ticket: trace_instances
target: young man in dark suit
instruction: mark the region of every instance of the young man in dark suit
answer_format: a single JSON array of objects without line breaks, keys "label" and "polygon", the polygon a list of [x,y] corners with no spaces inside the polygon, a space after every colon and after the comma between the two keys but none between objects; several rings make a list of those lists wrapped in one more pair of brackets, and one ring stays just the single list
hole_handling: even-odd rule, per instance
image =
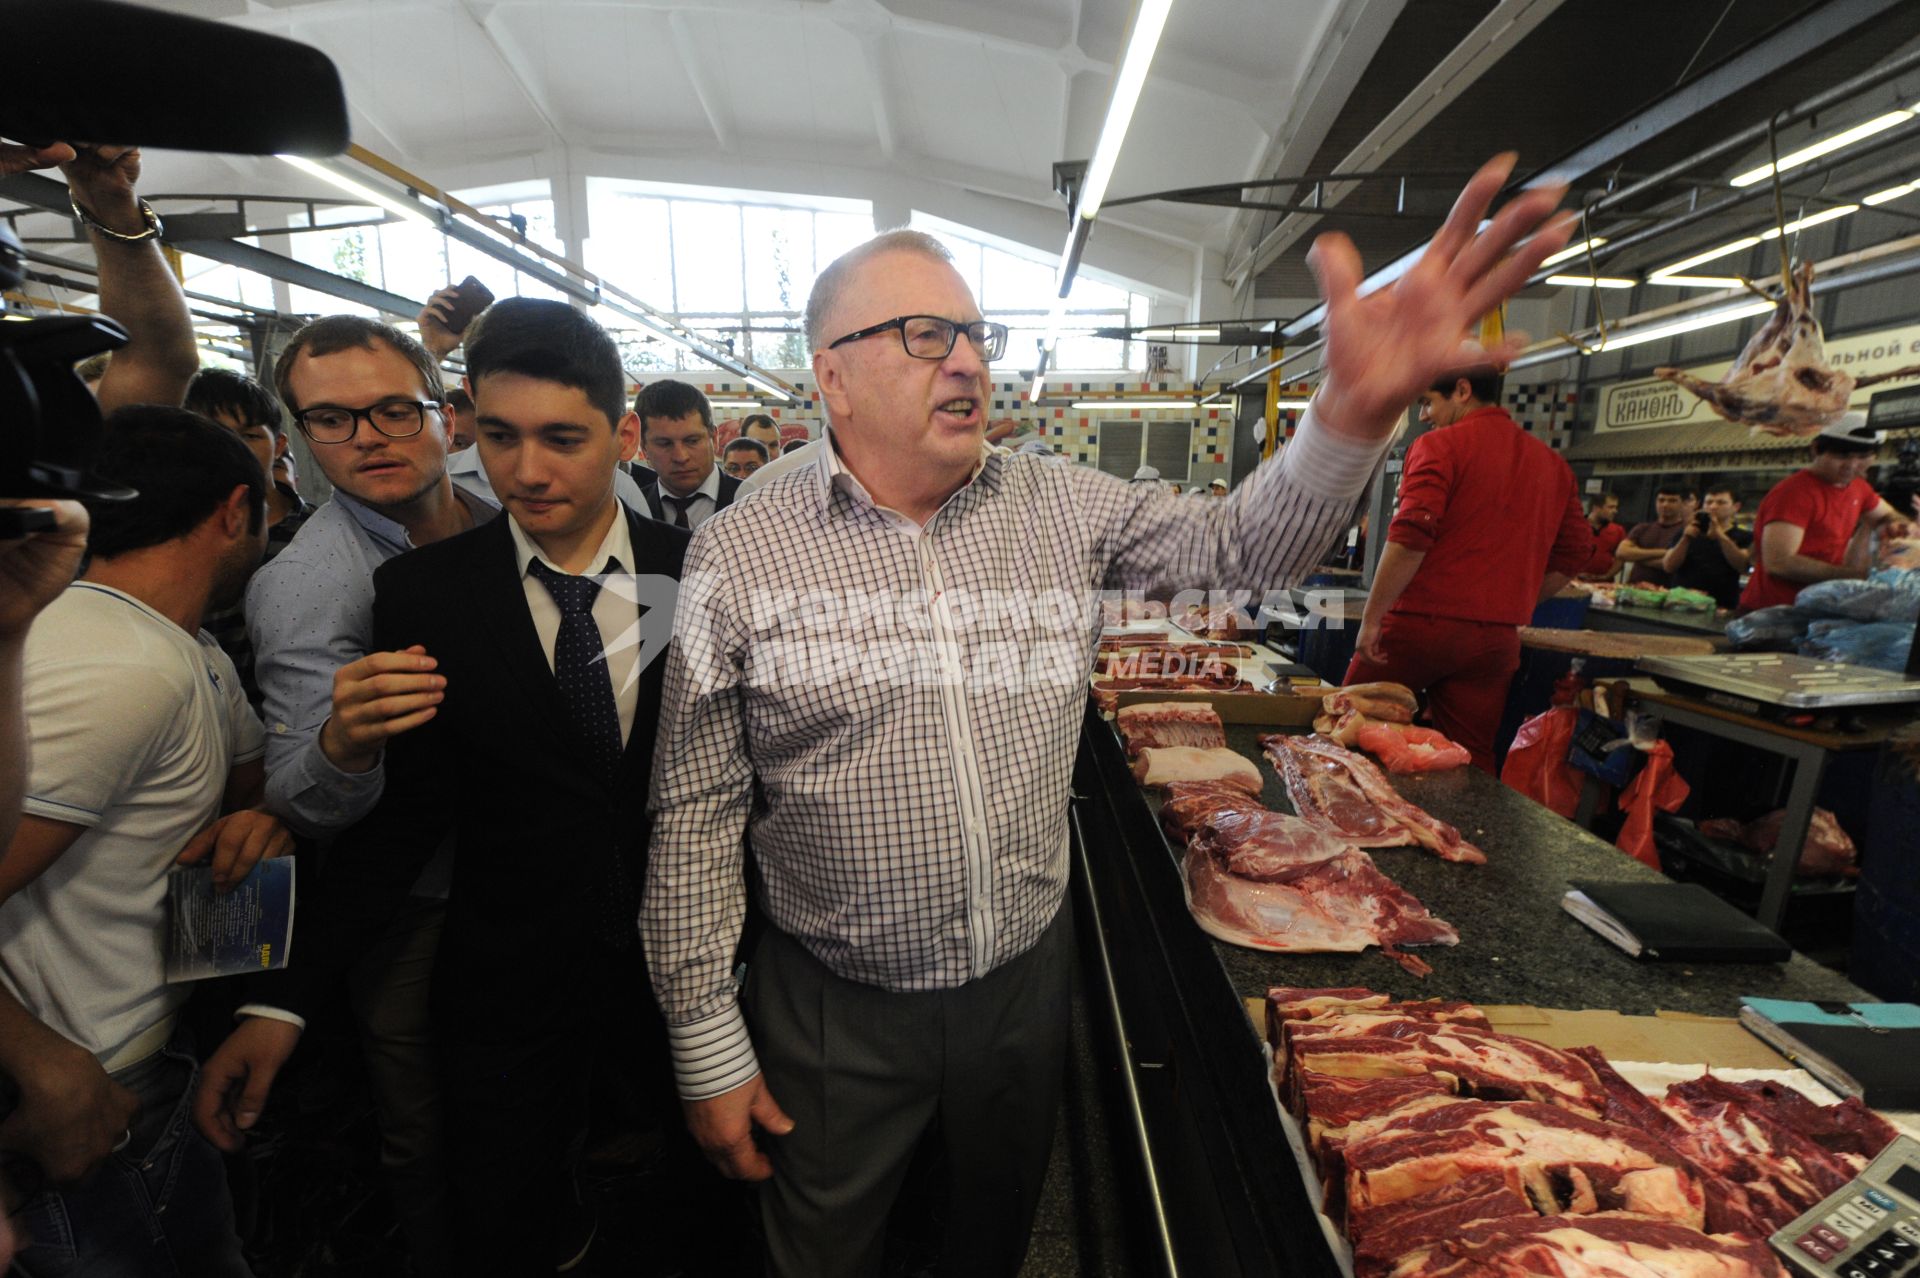
[{"label": "young man in dark suit", "polygon": [[712,410],[706,397],[697,387],[671,379],[650,383],[637,393],[633,406],[640,425],[640,454],[653,473],[636,476],[648,515],[691,531],[734,500],[740,481],[716,468]]},{"label": "young man in dark suit", "polygon": [[375,650],[425,649],[447,682],[426,723],[386,745],[386,789],[377,808],[337,841],[311,908],[303,902],[298,957],[209,1062],[194,1116],[216,1145],[237,1147],[310,1013],[404,898],[412,878],[450,831],[459,851],[432,995],[441,1051],[457,1272],[509,1275],[566,1271],[582,1258],[594,1232],[573,1191],[593,1064],[612,1059],[671,1099],[665,1042],[636,938],[637,901],[649,831],[646,801],[666,642],[688,533],[632,514],[614,498],[614,464],[637,432],[615,343],[593,322],[562,303],[516,298],[495,304],[468,342],[467,371],[477,410],[478,450],[508,517],[390,560],[375,571]]}]

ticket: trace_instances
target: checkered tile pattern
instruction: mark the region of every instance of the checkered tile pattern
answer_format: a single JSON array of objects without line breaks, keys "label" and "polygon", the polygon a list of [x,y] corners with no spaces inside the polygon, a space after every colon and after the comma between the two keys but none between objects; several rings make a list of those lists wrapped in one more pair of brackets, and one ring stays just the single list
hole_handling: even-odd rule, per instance
[{"label": "checkered tile pattern", "polygon": [[[1052,459],[989,452],[979,473],[923,529],[874,506],[850,475],[830,476],[830,461],[783,475],[702,525],[688,554],[668,662],[651,800],[656,815],[640,926],[656,988],[671,1027],[682,1095],[718,1095],[758,1070],[736,1004],[731,965],[745,910],[741,836],[748,831],[769,919],[842,977],[902,992],[956,987],[1027,951],[1059,909],[1066,884],[1069,782],[1098,627],[1095,590],[1257,589],[1293,582],[1314,565],[1353,507],[1308,455],[1292,453],[1260,470],[1227,502],[1196,502]],[[965,625],[941,617],[960,602],[1018,598],[1072,603],[1063,624],[1023,623],[1003,606],[994,620]],[[798,599],[824,607],[892,596],[904,610],[823,624]],[[906,654],[915,670],[950,677],[889,678],[881,666]]]},{"label": "checkered tile pattern", "polygon": [[1572,443],[1572,421],[1578,397],[1577,389],[1556,382],[1509,384],[1503,388],[1503,406],[1520,426],[1558,451],[1563,451]]}]

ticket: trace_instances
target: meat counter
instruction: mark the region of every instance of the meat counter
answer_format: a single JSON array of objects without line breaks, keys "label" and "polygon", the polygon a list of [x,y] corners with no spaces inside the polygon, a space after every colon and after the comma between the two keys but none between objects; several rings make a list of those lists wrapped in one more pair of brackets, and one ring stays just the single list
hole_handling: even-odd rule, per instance
[{"label": "meat counter", "polygon": [[[1650,1014],[1660,1010],[1733,1017],[1743,994],[1792,999],[1858,999],[1867,997],[1843,977],[1796,954],[1788,963],[1756,965],[1648,963],[1627,956],[1568,916],[1558,904],[1570,880],[1651,881],[1661,877],[1610,845],[1471,768],[1392,779],[1403,796],[1456,827],[1489,856],[1487,865],[1451,864],[1413,848],[1375,851],[1378,866],[1461,933],[1459,945],[1416,950],[1434,969],[1422,980],[1379,953],[1279,955],[1214,941],[1194,923],[1186,908],[1178,856],[1158,827],[1153,799],[1135,783],[1113,725],[1090,708],[1077,762],[1072,813],[1081,946],[1096,1003],[1103,1003],[1139,1158],[1141,1198],[1166,1271],[1220,1278],[1243,1275],[1331,1278],[1340,1272],[1323,1239],[1276,1111],[1261,1039],[1243,1004],[1274,986],[1366,986],[1394,996]],[[1227,743],[1260,764],[1269,807],[1290,811],[1283,785],[1256,745],[1264,727],[1228,723]]]}]

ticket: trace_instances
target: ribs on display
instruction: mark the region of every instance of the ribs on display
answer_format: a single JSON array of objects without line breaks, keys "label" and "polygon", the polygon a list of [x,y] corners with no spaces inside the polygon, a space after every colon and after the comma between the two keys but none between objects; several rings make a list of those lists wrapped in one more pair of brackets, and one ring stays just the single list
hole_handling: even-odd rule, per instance
[{"label": "ribs on display", "polygon": [[1892,1127],[1854,1100],[1823,1107],[1776,1083],[1733,1083],[1708,1074],[1651,1097],[1635,1088],[1594,1048],[1564,1050],[1494,1031],[1479,1010],[1460,1002],[1397,1002],[1367,989],[1274,988],[1267,997],[1267,1028],[1278,1096],[1303,1133],[1306,1155],[1323,1192],[1324,1211],[1352,1243],[1356,1278],[1476,1278],[1528,1274],[1702,1278],[1782,1278],[1784,1272],[1765,1239],[1855,1174],[1897,1136]]}]

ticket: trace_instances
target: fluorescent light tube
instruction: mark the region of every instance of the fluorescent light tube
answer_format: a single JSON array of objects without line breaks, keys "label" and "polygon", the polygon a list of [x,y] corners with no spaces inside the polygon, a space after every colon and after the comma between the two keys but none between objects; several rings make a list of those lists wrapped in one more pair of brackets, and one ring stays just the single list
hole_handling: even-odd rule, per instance
[{"label": "fluorescent light tube", "polygon": [[1136,21],[1120,65],[1105,120],[1079,194],[1077,209],[1080,218],[1093,219],[1102,203],[1149,68],[1170,11],[1172,0],[1141,0]]},{"label": "fluorescent light tube", "polygon": [[762,400],[756,399],[741,399],[709,398],[708,403],[711,408],[761,408],[765,406]]},{"label": "fluorescent light tube", "polygon": [[1086,410],[1109,409],[1113,408],[1126,409],[1166,410],[1175,409],[1191,409],[1196,407],[1196,401],[1192,399],[1172,400],[1130,400],[1106,399],[1077,401],[1072,404],[1075,409]]},{"label": "fluorescent light tube", "polygon": [[382,208],[403,218],[426,225],[434,225],[433,221],[419,205],[386,194],[304,157],[281,153],[277,158],[299,170],[324,181],[368,204]]},{"label": "fluorescent light tube", "polygon": [[[1914,111],[1900,108],[1823,139],[1781,158],[1778,167],[1783,172],[1879,133],[1913,118]],[[1774,173],[1774,166],[1770,163],[1731,178],[1733,187],[1745,187],[1766,179]]]},{"label": "fluorescent light tube", "polygon": [[1624,288],[1631,288],[1638,282],[1634,279],[1619,277],[1554,275],[1546,278],[1545,283],[1569,287]]},{"label": "fluorescent light tube", "polygon": [[1783,227],[1772,227],[1760,233],[1760,240],[1770,240],[1780,237],[1782,233],[1792,234],[1804,229],[1832,221],[1859,211],[1860,206],[1855,203],[1833,207],[1787,224]]},{"label": "fluorescent light tube", "polygon": [[1690,268],[1753,247],[1763,241],[1759,235],[1749,235],[1725,245],[1698,254],[1655,271],[1648,282],[1655,282],[1666,275],[1683,273]]},{"label": "fluorescent light tube", "polygon": [[1641,329],[1624,332],[1609,332],[1605,340],[1593,349],[1597,351],[1612,351],[1693,331],[1773,311],[1775,304],[1769,301],[1755,301],[1732,308],[1711,312]]},{"label": "fluorescent light tube", "polygon": [[1202,340],[1217,340],[1219,336],[1219,328],[1152,328],[1141,330],[1133,335],[1139,340],[1153,341],[1177,340],[1181,339]]},{"label": "fluorescent light tube", "polygon": [[784,390],[769,380],[749,371],[744,374],[745,379],[767,391],[785,398],[788,393]]},{"label": "fluorescent light tube", "polygon": [[1920,190],[1920,182],[1911,182],[1870,194],[1862,198],[1862,205],[1875,206],[1895,200]]},{"label": "fluorescent light tube", "polygon": [[1553,254],[1542,260],[1541,266],[1551,266],[1563,261],[1583,256],[1588,252],[1589,248],[1597,248],[1604,245],[1608,242],[1606,238],[1597,236],[1576,245],[1571,245]]}]

